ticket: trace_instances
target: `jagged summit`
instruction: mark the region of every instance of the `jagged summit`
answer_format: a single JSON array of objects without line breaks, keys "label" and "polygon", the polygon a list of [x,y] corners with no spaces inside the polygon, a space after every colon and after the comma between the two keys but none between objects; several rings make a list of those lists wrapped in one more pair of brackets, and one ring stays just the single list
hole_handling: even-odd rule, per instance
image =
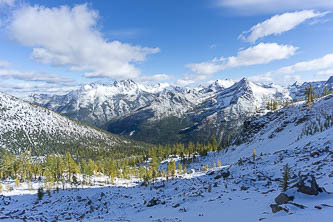
[{"label": "jagged summit", "polygon": [[51,150],[58,148],[72,147],[92,149],[103,148],[111,148],[126,143],[130,143],[129,141],[122,139],[117,136],[95,129],[85,124],[73,120],[40,106],[36,106],[12,96],[0,92],[0,146],[14,153],[19,153],[29,148],[42,153],[46,153]]},{"label": "jagged summit", "polygon": [[[280,107],[289,100],[303,100],[305,93],[305,88],[309,86],[310,82],[296,83],[288,87],[284,87],[274,84],[260,84],[244,78],[237,82],[230,80],[217,80],[206,87],[192,88],[175,86],[165,83],[150,85],[128,80],[116,81],[112,84],[87,84],[62,96],[32,95],[29,100],[63,114],[118,134],[126,135],[136,139],[146,138],[148,131],[161,127],[160,132],[168,128],[173,136],[172,142],[192,140],[195,134],[199,140],[201,132],[208,132],[200,139],[205,140],[214,135],[222,140],[225,136],[226,129],[236,130],[241,127],[245,119],[254,115],[262,115],[269,111],[266,107],[268,102],[277,101]],[[327,81],[311,82],[317,95],[322,95],[325,86],[331,91],[333,90],[332,77]],[[159,137],[155,137],[157,143]]]},{"label": "jagged summit", "polygon": [[235,81],[227,79],[223,80],[217,80],[215,81],[206,88],[206,91],[210,92],[214,92],[223,90],[230,87],[235,84]]},{"label": "jagged summit", "polygon": [[331,77],[326,81],[326,84],[333,84],[333,76],[329,76]]}]

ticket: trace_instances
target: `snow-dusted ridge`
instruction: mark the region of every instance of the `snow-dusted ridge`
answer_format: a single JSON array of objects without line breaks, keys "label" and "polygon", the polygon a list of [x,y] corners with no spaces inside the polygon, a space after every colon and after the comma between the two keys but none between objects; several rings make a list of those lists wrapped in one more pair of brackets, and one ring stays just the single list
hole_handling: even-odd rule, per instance
[{"label": "snow-dusted ridge", "polygon": [[[196,221],[267,221],[272,222],[293,221],[297,222],[312,221],[319,221],[330,222],[333,216],[333,180],[333,120],[333,94],[314,101],[309,110],[304,102],[299,102],[266,115],[249,120],[246,131],[248,135],[240,136],[239,145],[235,144],[224,150],[217,153],[210,153],[205,157],[199,157],[187,166],[189,173],[170,180],[142,187],[136,178],[126,181],[117,180],[115,185],[106,187],[82,189],[72,189],[56,192],[51,191],[51,196],[45,195],[42,202],[36,202],[36,195],[21,195],[0,197],[0,217],[8,221],[15,219],[21,219],[25,216],[30,220],[49,220],[118,221],[166,221],[171,222]],[[286,193],[293,196],[293,200],[281,205],[287,212],[283,210],[273,214],[270,206],[281,192],[282,169],[287,163],[291,170],[291,181],[297,181],[298,174],[315,176],[319,185],[327,190],[317,195],[307,195],[297,191],[297,188],[289,188]],[[212,168],[208,171],[201,171],[202,165],[208,165]],[[312,133],[304,134],[303,129],[308,129],[310,125],[313,129]],[[214,167],[218,160],[222,162],[223,167]],[[253,161],[253,149],[257,150],[257,155]],[[319,130],[314,130],[316,125]]]},{"label": "snow-dusted ridge", "polygon": [[114,135],[70,119],[66,117],[45,108],[25,102],[15,97],[0,93],[0,147],[6,148],[14,153],[19,153],[24,150],[31,148],[38,150],[44,153],[57,147],[70,147],[72,146],[80,148],[84,147],[93,149],[101,147],[106,148],[110,148],[127,143],[130,144],[131,142]]},{"label": "snow-dusted ridge", "polygon": [[[304,97],[305,89],[311,83],[295,84],[288,87],[284,87],[274,84],[259,84],[244,78],[237,82],[230,80],[217,80],[206,87],[192,88],[181,87],[164,84],[149,85],[127,80],[117,81],[112,84],[87,84],[78,89],[61,96],[33,95],[28,99],[33,102],[65,115],[107,130],[113,133],[152,143],[166,143],[163,139],[167,135],[171,135],[169,143],[184,142],[196,139],[202,141],[210,140],[214,136],[223,144],[229,143],[247,118],[257,115],[262,115],[269,111],[266,107],[268,102],[277,101],[280,107],[287,101],[296,100],[301,101]],[[313,82],[313,88],[317,95],[321,95],[325,87],[333,91],[333,82],[332,78],[327,81]],[[155,135],[156,139],[152,141],[146,135],[159,128],[160,135]],[[168,123],[169,131],[165,130]]]}]

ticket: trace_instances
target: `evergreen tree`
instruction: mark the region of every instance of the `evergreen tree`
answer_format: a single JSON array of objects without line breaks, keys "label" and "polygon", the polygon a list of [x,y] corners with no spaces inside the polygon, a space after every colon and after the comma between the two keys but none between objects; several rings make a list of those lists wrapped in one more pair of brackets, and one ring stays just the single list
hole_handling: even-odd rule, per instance
[{"label": "evergreen tree", "polygon": [[278,107],[278,102],[276,101],[274,101],[272,106],[272,110],[276,110]]},{"label": "evergreen tree", "polygon": [[311,106],[311,105],[315,98],[315,94],[313,90],[312,84],[310,84],[310,86],[305,89],[305,95],[307,99],[307,104],[309,110]]},{"label": "evergreen tree", "polygon": [[178,169],[178,174],[182,174],[183,168],[182,170],[182,166],[179,162],[178,164],[178,168],[177,171]]},{"label": "evergreen tree", "polygon": [[283,192],[284,192],[288,189],[289,185],[290,175],[290,167],[289,169],[288,164],[287,164],[284,166],[283,175],[281,186]]},{"label": "evergreen tree", "polygon": [[212,141],[212,147],[213,151],[217,151],[218,149],[218,144],[215,136],[213,136]]},{"label": "evergreen tree", "polygon": [[322,95],[323,96],[325,96],[331,94],[333,93],[329,90],[328,89],[325,85]]},{"label": "evergreen tree", "polygon": [[39,189],[38,187],[37,196],[37,197],[39,201],[42,200],[42,199],[44,195],[44,191],[42,187],[40,187]]}]

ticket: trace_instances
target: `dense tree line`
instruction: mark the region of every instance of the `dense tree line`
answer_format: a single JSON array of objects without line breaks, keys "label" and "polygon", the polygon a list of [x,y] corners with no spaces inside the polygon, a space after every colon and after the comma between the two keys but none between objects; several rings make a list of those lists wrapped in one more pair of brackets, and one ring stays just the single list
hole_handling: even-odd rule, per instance
[{"label": "dense tree line", "polygon": [[[218,144],[214,137],[212,141],[206,144],[195,143],[183,144],[176,144],[172,146],[167,145],[163,146],[154,146],[147,150],[128,157],[115,159],[110,153],[98,150],[94,153],[90,151],[88,156],[86,151],[68,152],[64,154],[57,153],[41,156],[33,155],[32,151],[28,150],[18,156],[10,153],[4,149],[0,149],[0,180],[10,179],[15,180],[17,186],[24,182],[29,184],[33,181],[43,181],[46,188],[60,187],[64,188],[66,184],[71,184],[72,186],[93,185],[95,176],[102,176],[106,177],[106,183],[113,183],[116,178],[123,178],[128,179],[131,177],[141,178],[146,183],[153,181],[158,177],[166,177],[167,179],[173,177],[177,174],[187,173],[187,164],[195,160],[197,155],[203,156],[212,151],[216,151],[221,149]],[[179,161],[170,160],[165,168],[160,167],[161,162],[171,157],[178,158]]]}]

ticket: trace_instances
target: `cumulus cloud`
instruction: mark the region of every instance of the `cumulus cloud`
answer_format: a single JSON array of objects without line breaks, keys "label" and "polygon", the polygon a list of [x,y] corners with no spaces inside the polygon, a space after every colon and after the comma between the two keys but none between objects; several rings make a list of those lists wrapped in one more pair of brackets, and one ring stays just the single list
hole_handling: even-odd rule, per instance
[{"label": "cumulus cloud", "polygon": [[77,86],[65,85],[60,84],[56,83],[38,82],[32,81],[31,82],[16,80],[6,80],[6,79],[0,82],[0,91],[4,92],[11,95],[24,98],[33,93],[39,93],[56,94],[58,95],[67,93],[71,90],[74,90],[78,88]]},{"label": "cumulus cloud", "polygon": [[288,58],[294,55],[297,49],[298,48],[290,45],[280,45],[276,43],[259,43],[258,45],[242,50],[238,51],[237,55],[225,58],[224,57],[218,58],[213,59],[212,61],[194,64],[187,65],[191,70],[201,76],[204,75],[210,75],[222,70],[229,68],[244,66],[248,66],[262,64],[266,64],[271,62],[275,60],[280,60]]},{"label": "cumulus cloud", "polygon": [[316,73],[317,76],[333,76],[333,69],[326,69],[328,70],[323,70]]},{"label": "cumulus cloud", "polygon": [[70,71],[85,71],[84,77],[91,77],[124,78],[135,78],[140,75],[140,71],[135,64],[145,61],[147,55],[159,52],[159,48],[154,48],[135,46],[117,41],[108,41],[104,39],[102,33],[96,28],[99,17],[97,12],[88,8],[86,4],[75,6],[71,8],[67,6],[63,6],[52,8],[48,8],[36,5],[32,6],[26,5],[17,9],[13,13],[12,18],[8,26],[8,30],[17,41],[26,46],[33,47],[31,58],[43,64],[50,64],[54,66],[63,66],[68,67]]},{"label": "cumulus cloud", "polygon": [[281,12],[285,11],[298,10],[313,9],[317,9],[328,10],[333,9],[333,1],[327,0],[270,0],[216,0],[217,6],[231,9],[236,10],[242,13],[251,14],[261,14]]},{"label": "cumulus cloud", "polygon": [[143,81],[148,81],[146,82],[150,81],[155,82],[165,81],[171,79],[171,76],[167,74],[154,74],[156,75],[148,76],[144,76],[140,78]]},{"label": "cumulus cloud", "polygon": [[333,75],[333,54],[327,54],[325,56],[311,60],[299,62],[289,66],[284,66],[276,70],[271,71],[266,73],[250,77],[251,80],[261,82],[271,82],[283,84],[288,84],[295,81],[302,81],[302,75],[306,72],[314,72],[312,76],[314,80],[314,78],[322,80],[324,76],[329,76]]},{"label": "cumulus cloud", "polygon": [[196,81],[192,79],[180,79],[176,81],[175,84],[179,86],[186,86],[196,83]]},{"label": "cumulus cloud", "polygon": [[282,67],[274,72],[274,73],[283,74],[290,74],[299,72],[303,72],[317,70],[325,69],[329,68],[333,68],[333,54],[328,54],[324,56],[323,57],[307,61],[299,62],[293,65]]},{"label": "cumulus cloud", "polygon": [[12,70],[0,69],[0,77],[3,79],[13,79],[27,81],[33,81],[50,83],[69,84],[73,83],[74,81],[73,79],[45,73],[39,72],[41,73],[35,72],[23,72],[16,70]]},{"label": "cumulus cloud", "polygon": [[321,17],[327,14],[327,12],[320,13],[313,10],[305,10],[301,11],[294,12],[286,13],[274,16],[269,19],[257,24],[249,29],[249,30],[244,32],[238,37],[244,40],[252,43],[261,38],[271,35],[278,35],[284,32],[294,29],[295,27],[309,19],[317,17]]}]

